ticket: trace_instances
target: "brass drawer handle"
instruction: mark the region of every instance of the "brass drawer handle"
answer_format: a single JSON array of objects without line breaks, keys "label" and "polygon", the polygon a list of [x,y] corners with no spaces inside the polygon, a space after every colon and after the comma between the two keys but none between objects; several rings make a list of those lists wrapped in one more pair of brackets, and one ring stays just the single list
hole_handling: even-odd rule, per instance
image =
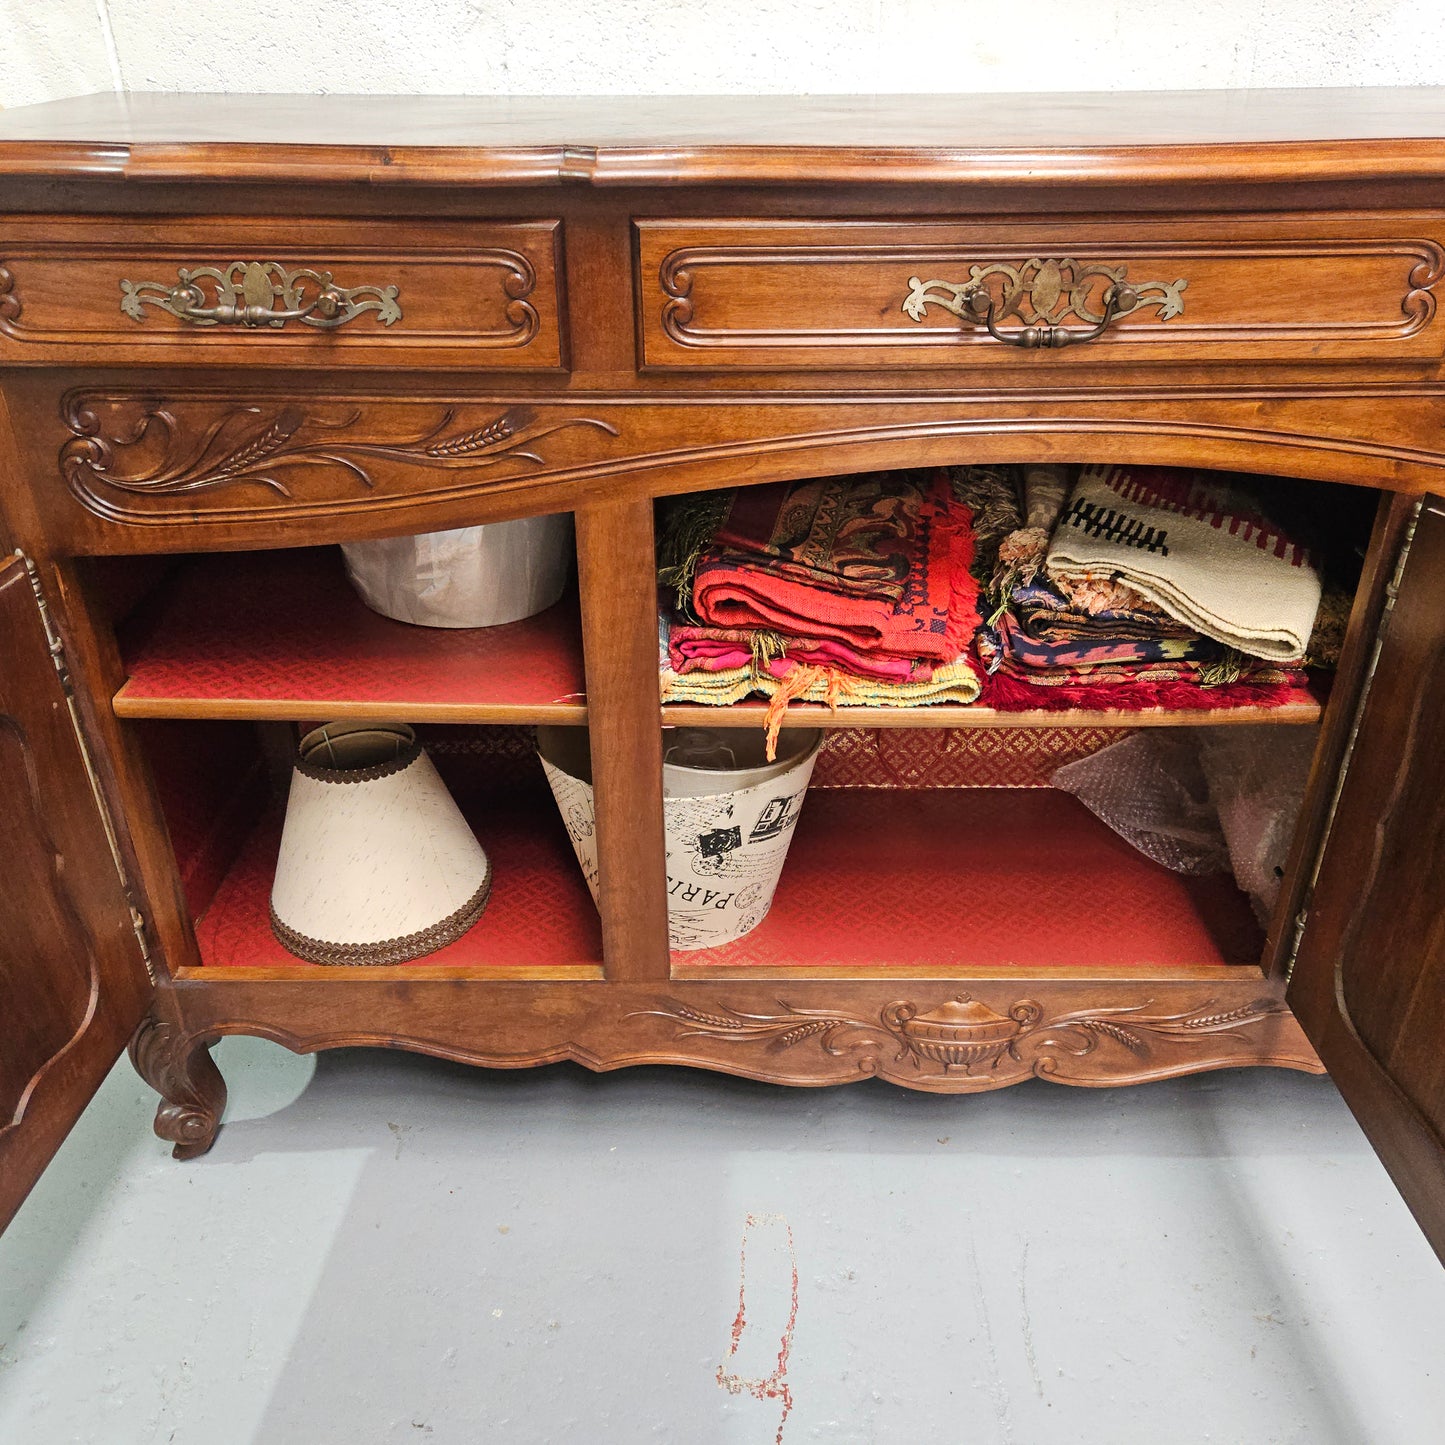
[{"label": "brass drawer handle", "polygon": [[[225,267],[179,268],[177,284],[121,279],[121,312],[139,322],[145,319],[144,306],[151,305],[198,327],[228,324],[279,329],[293,319],[317,328],[337,328],[367,311],[376,311],[379,323],[389,326],[402,318],[397,285],[337,287],[331,273],[305,269],[291,271],[274,262],[237,262]],[[204,282],[214,282],[214,300],[208,295]]]},{"label": "brass drawer handle", "polygon": [[[1118,318],[1146,307],[1157,307],[1161,323],[1183,313],[1186,281],[1129,283],[1126,266],[1083,265],[1072,259],[1032,259],[1018,266],[1002,263],[971,266],[968,281],[959,283],[910,277],[902,309],[913,321],[922,321],[930,304],[939,306],[962,319],[984,326],[995,340],[1023,349],[1054,349],[1095,340]],[[1025,324],[1017,330],[1001,331],[997,323],[1015,315]],[[1071,329],[1058,323],[1071,314],[1087,324],[1087,329]],[[991,276],[1002,280],[998,296],[988,283]]]}]

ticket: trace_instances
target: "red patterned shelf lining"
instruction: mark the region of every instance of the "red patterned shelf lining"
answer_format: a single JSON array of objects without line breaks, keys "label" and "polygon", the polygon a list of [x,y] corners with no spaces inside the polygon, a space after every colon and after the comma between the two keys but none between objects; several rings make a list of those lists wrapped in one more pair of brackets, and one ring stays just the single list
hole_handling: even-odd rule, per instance
[{"label": "red patterned shelf lining", "polygon": [[770,914],[743,940],[713,949],[673,953],[674,965],[849,967],[906,971],[972,967],[1057,966],[1109,971],[1154,965],[1258,964],[1264,940],[1244,896],[1226,875],[1191,878],[1172,873],[1140,855],[1070,796],[1050,790],[835,790],[809,791]]},{"label": "red patterned shelf lining", "polygon": [[827,733],[809,788],[922,788],[935,789],[1047,787],[1054,769],[1088,756],[1129,735],[1129,728],[1053,728],[1027,729],[839,729]]},{"label": "red patterned shelf lining", "polygon": [[376,703],[380,710],[432,704],[533,706],[584,701],[580,627],[576,597],[569,596],[540,616],[490,629],[442,629],[413,626],[380,616],[362,603],[347,581],[339,548],[211,556],[187,562],[148,615],[126,630],[120,641],[128,677],[122,692],[128,703],[165,699],[294,701],[321,709],[333,701]]}]

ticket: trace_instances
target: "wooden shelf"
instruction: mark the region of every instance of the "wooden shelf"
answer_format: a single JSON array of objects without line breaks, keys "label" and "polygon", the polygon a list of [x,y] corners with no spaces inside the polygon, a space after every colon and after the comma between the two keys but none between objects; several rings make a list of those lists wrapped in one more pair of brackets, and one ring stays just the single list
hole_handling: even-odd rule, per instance
[{"label": "wooden shelf", "polygon": [[838,974],[844,976],[965,977],[971,972],[996,978],[1018,968],[1040,976],[1170,977],[1259,964],[1264,940],[1247,899],[1226,874],[1187,878],[1151,862],[1067,794],[1046,788],[810,789],[771,910],[760,927],[732,945],[671,954],[674,977]]},{"label": "wooden shelf", "polygon": [[213,556],[187,563],[120,638],[128,678],[113,700],[119,717],[280,720],[398,717],[410,722],[585,722],[582,652],[576,597],[570,596],[537,617],[485,630],[415,627],[380,616],[364,605],[347,582],[339,548]]},{"label": "wooden shelf", "polygon": [[[125,718],[290,721],[390,716],[415,723],[586,724],[587,714],[578,605],[573,595],[536,617],[502,627],[454,630],[412,626],[380,616],[361,603],[346,578],[338,548],[216,555],[187,563],[121,635],[127,679],[113,699],[115,713]],[[1261,723],[1298,724],[1319,721],[1325,684],[1298,689],[1282,706],[1179,710],[1004,710],[982,706],[939,705],[923,708],[790,706],[784,725],[838,728],[1104,728]],[[726,707],[674,703],[660,708],[663,725],[761,728],[766,704],[750,701]]]},{"label": "wooden shelf", "polygon": [[[1127,728],[1266,723],[1283,724],[1309,724],[1320,720],[1325,693],[1323,685],[1293,689],[1288,700],[1279,706],[1251,706],[1208,709],[1141,709],[1004,710],[980,705],[937,704],[922,708],[857,707],[829,708],[821,704],[790,704],[782,725],[791,727],[864,728]],[[721,708],[698,704],[668,704],[661,709],[665,726],[762,727],[766,703],[748,701]]]}]

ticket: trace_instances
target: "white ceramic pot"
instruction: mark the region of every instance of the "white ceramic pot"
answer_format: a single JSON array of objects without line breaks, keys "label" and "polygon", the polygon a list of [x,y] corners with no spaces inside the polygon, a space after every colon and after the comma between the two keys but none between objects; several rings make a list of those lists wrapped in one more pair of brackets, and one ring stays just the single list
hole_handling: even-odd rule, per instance
[{"label": "white ceramic pot", "polygon": [[395,964],[419,957],[455,941],[482,916],[491,889],[491,869],[487,856],[409,726],[385,724],[335,724],[313,730],[302,741],[293,773],[271,901],[271,922],[279,941],[302,959],[325,964]]},{"label": "white ceramic pot", "polygon": [[400,621],[431,627],[472,628],[500,625],[532,616],[559,601],[568,580],[573,549],[572,514],[564,513],[473,527],[342,545],[348,574],[359,595],[373,610]]},{"label": "white ceramic pot", "polygon": [[[733,730],[664,730],[664,817],[666,837],[669,932],[672,949],[705,949],[741,938],[762,922],[772,902],[823,735],[820,730],[783,729],[776,763],[764,762],[762,734]],[[586,729],[570,727],[538,727],[538,752],[595,902],[598,876],[593,793]]]}]

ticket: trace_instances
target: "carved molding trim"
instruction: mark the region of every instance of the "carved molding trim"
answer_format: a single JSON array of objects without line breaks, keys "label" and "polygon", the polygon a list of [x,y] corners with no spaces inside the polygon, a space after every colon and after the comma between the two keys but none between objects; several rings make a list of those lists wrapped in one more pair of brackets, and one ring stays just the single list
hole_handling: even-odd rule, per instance
[{"label": "carved molding trim", "polygon": [[[1401,736],[1398,721],[1387,727],[1376,721],[1372,730],[1384,735],[1394,756],[1405,761],[1397,769],[1388,796],[1377,805],[1368,856],[1358,882],[1351,882],[1356,904],[1333,951],[1333,996],[1337,1012],[1354,1038],[1387,1075],[1389,1065],[1356,1022],[1351,1007],[1360,960],[1370,958],[1363,938],[1369,930],[1382,872],[1392,855],[1397,867],[1401,854],[1427,846],[1419,836],[1405,836],[1410,821],[1409,798],[1421,788],[1417,773],[1426,765],[1412,761],[1438,755],[1432,733],[1439,724],[1441,696],[1445,693],[1445,640],[1437,632],[1426,649],[1414,649],[1409,666],[1415,683]],[[1390,645],[1385,630],[1402,589],[1412,582],[1416,589],[1430,584],[1410,572],[1410,561],[1422,529],[1433,522],[1423,500],[1408,527],[1376,648]],[[1381,654],[1378,649],[1358,702],[1358,721],[1340,766],[1348,788],[1351,759],[1369,722],[1370,702]],[[1334,822],[1348,794],[1341,793],[1321,835],[1321,865],[1330,846]],[[1432,526],[1442,525],[1437,512]]]},{"label": "carved molding trim", "polygon": [[[1315,456],[1322,466],[1338,455],[1438,469],[1445,449],[1312,431],[1295,432],[1261,422],[1254,402],[1263,395],[1284,400],[1330,397],[1342,402],[1404,394],[1433,410],[1445,401],[1445,387],[1381,388],[1370,385],[1351,390],[1200,391],[1198,399],[1248,403],[1247,425],[1182,416],[1056,414],[1039,404],[1059,395],[1045,388],[985,399],[966,395],[849,398],[834,405],[798,397],[667,397],[592,395],[569,399],[569,406],[591,409],[590,416],[537,416],[529,405],[491,401],[358,396],[355,405],[317,401],[289,437],[265,443],[278,449],[235,463],[234,452],[291,423],[279,398],[240,403],[208,390],[178,392],[163,400],[141,392],[72,392],[62,399],[61,413],[73,437],[60,448],[60,471],[77,500],[102,520],[161,527],[246,524],[272,526],[325,514],[338,516],[374,506],[409,507],[608,477],[650,493],[649,474],[666,471],[670,491],[683,468],[718,468],[737,460],[764,463],[808,453],[807,466],[825,467],[834,448],[870,448],[875,460],[850,459],[848,465],[902,466],[889,449],[948,439],[995,438],[1002,442],[1002,460],[1037,436],[1143,438],[1165,456],[1176,441],[1204,447],[1191,461],[1244,466],[1239,447]],[[605,416],[627,417],[626,432],[648,436],[654,411],[667,413],[670,433],[687,436],[686,415],[695,408],[711,441],[685,446],[553,459],[531,444],[568,428],[585,428],[614,438],[624,433]],[[360,432],[359,407],[399,408],[430,418],[427,427],[396,442]],[[214,421],[223,407],[236,431],[210,440],[211,453],[202,466],[173,413],[193,405]],[[137,506],[130,501],[215,490],[244,483],[272,494],[210,507]],[[440,487],[410,487],[404,482],[373,490],[367,457],[456,476]],[[311,495],[272,473],[305,466],[343,480],[351,495]],[[936,413],[872,424],[821,427],[811,410],[848,417],[906,408]],[[993,401],[1003,413],[969,417],[956,409]],[[1100,406],[1145,399],[1125,391],[1099,395]],[[454,425],[464,408],[487,418],[479,425]],[[1147,398],[1192,401],[1196,393],[1181,390]],[[546,505],[564,509],[568,499],[557,496]],[[1428,440],[1432,422],[1414,432]]]},{"label": "carved molding trim", "polygon": [[[440,285],[477,287],[477,267],[498,271],[506,326],[492,329],[409,327],[394,330],[385,318],[399,298],[388,303],[383,292],[397,287],[330,288],[357,301],[332,320],[319,316],[296,317],[312,328],[334,329],[364,310],[375,310],[386,329],[371,327],[359,334],[359,343],[368,347],[423,347],[458,344],[493,349],[516,349],[528,346],[538,337],[542,318],[532,300],[539,280],[535,263],[523,252],[506,247],[479,247],[458,251],[420,249],[406,254],[407,264],[434,273]],[[8,251],[0,268],[0,333],[21,342],[75,344],[127,341],[130,346],[196,346],[198,338],[187,326],[135,332],[77,300],[67,307],[46,306],[22,319],[16,286],[26,261],[139,265],[148,259],[159,264],[163,256],[142,257],[135,246],[28,242]],[[218,289],[229,285],[236,301],[249,263],[238,261],[222,267],[179,268],[177,282],[122,281],[121,310],[135,321],[144,319],[144,305],[154,305],[177,316],[170,295],[187,284],[187,276],[212,281]],[[332,273],[306,268],[291,271],[271,262],[275,277],[324,285]],[[366,264],[385,265],[400,259],[373,245],[363,254]],[[233,329],[205,320],[199,329],[224,335]],[[263,322],[259,327],[273,343],[278,325]],[[344,331],[329,344],[351,345]],[[299,298],[286,303],[293,309],[301,303]]]},{"label": "carved molding trim", "polygon": [[8,330],[8,324],[19,319],[22,309],[20,297],[15,293],[15,277],[10,265],[0,262],[0,326]]},{"label": "carved molding trim", "polygon": [[[25,777],[24,799],[30,816],[21,826],[21,832],[31,831],[51,861],[51,880],[59,909],[69,927],[68,945],[74,956],[84,961],[83,987],[87,995],[74,1029],[64,1043],[42,1064],[19,1095],[8,1119],[0,1115],[0,1134],[21,1122],[30,1101],[48,1073],[60,1067],[63,1060],[80,1043],[94,1021],[100,1000],[99,961],[71,888],[65,857],[50,829],[39,763],[26,727],[10,713],[0,713],[0,740],[10,738],[18,749]],[[21,821],[12,817],[11,825]]]},{"label": "carved molding trim", "polygon": [[890,1072],[902,1063],[919,1075],[997,1085],[1028,1077],[1050,1078],[1079,1073],[1072,1062],[1087,1059],[1090,1080],[1132,1077],[1156,1063],[1161,1048],[1246,1040],[1247,1031],[1289,1011],[1280,1001],[1267,998],[1221,1010],[1212,999],[1182,1012],[1155,1012],[1150,1003],[1084,1009],[1048,1015],[1042,1005],[1030,998],[1017,999],[1002,1014],[965,993],[926,1010],[910,999],[882,1005],[875,1017],[823,1009],[796,1008],[778,1000],[778,1013],[753,1013],[720,1006],[705,1010],[672,1000],[638,1013],[674,1021],[676,1040],[702,1038],[781,1052],[809,1042],[829,1057],[855,1056],[860,1073]]},{"label": "carved molding trim", "polygon": [[[902,309],[914,322],[923,320],[927,304],[935,304],[972,323],[960,294],[992,277],[1002,278],[1004,299],[995,310],[1000,319],[1010,314],[1009,301],[1032,302],[1038,317],[1017,311],[1029,324],[1056,324],[1071,314],[1096,325],[1103,313],[1092,301],[1094,283],[1124,280],[1129,264],[1218,260],[1238,263],[1253,260],[1315,262],[1368,258],[1399,262],[1404,269],[1400,324],[1386,312],[1377,319],[1345,321],[1331,315],[1327,293],[1302,299],[1298,315],[1282,323],[1253,320],[1184,322],[1175,328],[1146,327],[1130,330],[1130,342],[1209,341],[1405,340],[1417,334],[1434,317],[1435,288],[1445,271],[1445,249],[1432,239],[1241,240],[1225,248],[1216,243],[1173,241],[1109,244],[1114,263],[1082,263],[1072,257],[1053,261],[1016,253],[975,263],[961,258],[964,246],[914,245],[801,246],[726,244],[677,247],[663,255],[656,272],[664,299],[660,314],[661,331],[676,345],[688,348],[910,346],[957,343],[957,332],[878,325],[789,326],[785,316],[758,316],[758,324],[712,328],[698,324],[693,288],[702,269],[844,264],[905,267],[921,273],[923,263],[969,267],[969,280],[957,283],[911,275]],[[1183,315],[1185,280],[1128,283],[1142,296],[1137,304],[1119,316],[1157,305],[1161,323]]]},{"label": "carved molding trim", "polygon": [[431,424],[418,433],[390,441],[363,430],[363,409],[246,404],[231,407],[192,437],[170,403],[163,400],[72,392],[62,399],[61,416],[73,436],[59,451],[60,470],[74,496],[101,517],[149,521],[149,517],[115,497],[159,497],[257,485],[289,500],[293,494],[288,476],[307,468],[326,472],[364,493],[376,485],[367,463],[383,460],[431,470],[479,471],[507,463],[543,467],[545,458],[534,447],[544,439],[571,428],[592,428],[615,437],[617,429],[609,423],[585,417],[540,418],[531,406],[508,407],[480,425],[458,426],[455,407],[439,407]]},{"label": "carved molding trim", "polygon": [[153,1127],[158,1137],[173,1144],[173,1158],[188,1159],[205,1153],[214,1142],[226,1101],[226,1086],[208,1051],[215,1038],[187,1035],[174,1024],[149,1016],[141,1021],[128,1046],[131,1060],[138,1073],[163,1097]]},{"label": "carved molding trim", "polygon": [[1445,249],[1431,243],[1421,243],[1425,248],[1420,260],[1411,270],[1408,277],[1409,289],[1402,300],[1401,310],[1411,323],[1404,334],[1413,334],[1423,328],[1434,316],[1437,304],[1433,289],[1445,274]]}]

